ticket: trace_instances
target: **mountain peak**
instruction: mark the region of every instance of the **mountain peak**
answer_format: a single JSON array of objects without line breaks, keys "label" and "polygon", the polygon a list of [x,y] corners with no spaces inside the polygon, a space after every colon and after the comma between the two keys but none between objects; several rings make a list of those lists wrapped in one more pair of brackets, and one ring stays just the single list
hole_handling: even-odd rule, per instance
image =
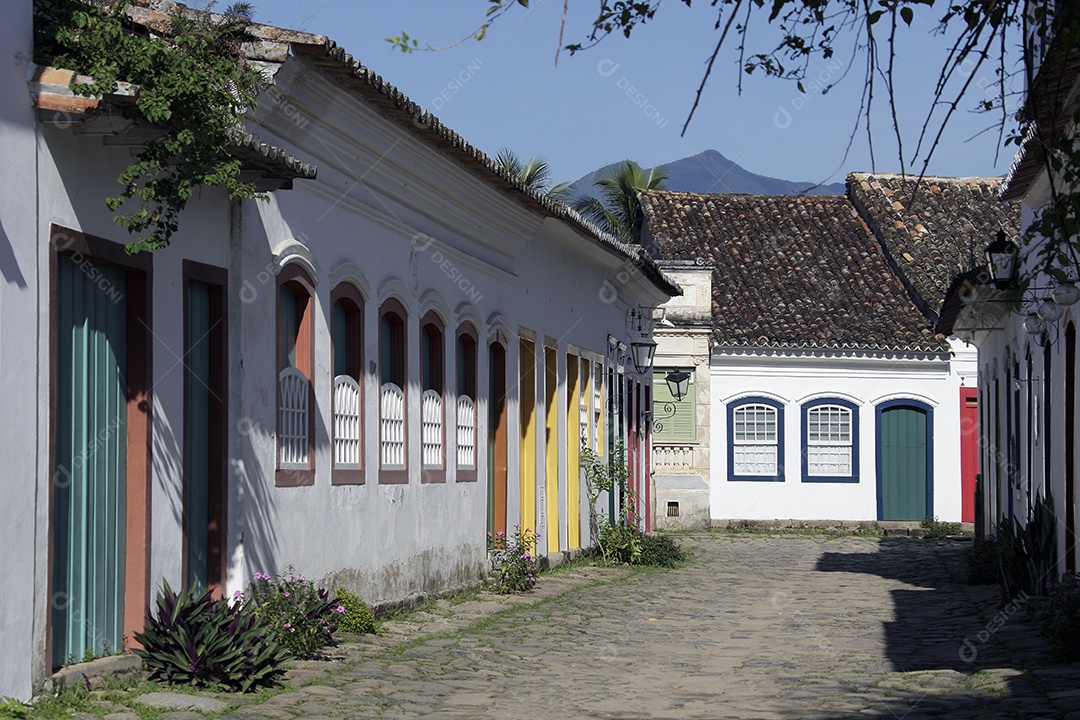
[{"label": "mountain peak", "polygon": [[[658,165],[668,176],[664,189],[684,192],[738,194],[783,195],[841,195],[845,193],[845,184],[841,182],[814,187],[816,183],[778,179],[750,172],[715,149],[708,149],[695,155]],[[584,176],[572,185],[574,197],[593,193],[592,187],[596,180],[617,163],[612,163]]]}]

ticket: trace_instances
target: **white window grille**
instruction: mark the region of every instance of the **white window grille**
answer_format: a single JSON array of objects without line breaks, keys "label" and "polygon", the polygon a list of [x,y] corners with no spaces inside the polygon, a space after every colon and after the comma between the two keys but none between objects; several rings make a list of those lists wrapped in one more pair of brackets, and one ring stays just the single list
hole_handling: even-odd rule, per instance
[{"label": "white window grille", "polygon": [[441,394],[435,390],[425,390],[422,396],[422,459],[424,467],[442,467],[443,461],[443,408]]},{"label": "white window grille", "polygon": [[278,450],[279,468],[284,469],[307,469],[309,465],[308,453],[309,447],[309,382],[306,376],[296,368],[289,367],[282,370],[279,375],[279,405]]},{"label": "white window grille", "polygon": [[334,459],[335,467],[346,469],[359,469],[361,452],[360,441],[361,414],[359,385],[355,379],[346,375],[341,375],[334,378],[334,415],[333,419],[334,443]]},{"label": "white window grille", "polygon": [[465,468],[475,468],[475,439],[476,435],[475,410],[475,405],[473,400],[467,396],[460,396],[457,401],[457,466]]},{"label": "white window grille", "polygon": [[777,409],[761,404],[748,404],[736,408],[733,414],[734,431],[733,436],[733,468],[736,475],[774,476],[778,474],[778,458]]},{"label": "white window grille", "polygon": [[380,395],[380,460],[382,468],[398,469],[405,467],[404,403],[404,395],[402,389],[393,383],[382,384]]},{"label": "white window grille", "polygon": [[852,475],[852,414],[850,409],[833,405],[822,405],[808,409],[806,414],[807,432],[807,473],[811,476],[843,477]]},{"label": "white window grille", "polygon": [[604,419],[603,398],[603,387],[604,373],[602,364],[598,363],[595,366],[592,403],[593,409],[593,433],[592,437],[593,443],[593,451],[598,454],[602,454],[601,439]]}]

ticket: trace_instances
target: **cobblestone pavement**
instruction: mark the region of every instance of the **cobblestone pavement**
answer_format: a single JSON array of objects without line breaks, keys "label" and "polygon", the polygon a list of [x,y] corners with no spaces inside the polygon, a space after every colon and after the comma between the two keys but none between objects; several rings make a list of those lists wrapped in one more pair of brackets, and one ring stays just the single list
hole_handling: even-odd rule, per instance
[{"label": "cobblestone pavement", "polygon": [[993,587],[960,584],[966,573],[962,542],[945,540],[739,536],[706,534],[679,538],[696,556],[691,565],[671,572],[579,567],[541,578],[541,587],[528,597],[501,598],[486,595],[455,605],[447,601],[388,625],[385,634],[335,648],[336,660],[303,662],[289,674],[297,690],[238,708],[230,718],[285,720],[292,718],[519,718],[530,720],[573,718],[844,718],[1080,718],[1080,665],[1052,665],[1036,629],[1029,623],[1025,601],[1007,603]]}]

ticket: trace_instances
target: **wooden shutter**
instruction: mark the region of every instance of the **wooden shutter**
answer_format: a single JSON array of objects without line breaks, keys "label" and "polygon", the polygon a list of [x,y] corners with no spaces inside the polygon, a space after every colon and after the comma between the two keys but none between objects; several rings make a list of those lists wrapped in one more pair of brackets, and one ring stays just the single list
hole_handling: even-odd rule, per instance
[{"label": "wooden shutter", "polygon": [[[675,403],[665,379],[668,371],[654,373],[653,386],[653,407],[654,417],[663,418],[659,421],[663,429],[654,433],[654,443],[677,443],[696,442],[697,438],[694,376],[692,372],[686,396]],[[673,403],[675,411],[674,417],[665,418],[670,412],[670,408],[665,408],[666,403]]]}]

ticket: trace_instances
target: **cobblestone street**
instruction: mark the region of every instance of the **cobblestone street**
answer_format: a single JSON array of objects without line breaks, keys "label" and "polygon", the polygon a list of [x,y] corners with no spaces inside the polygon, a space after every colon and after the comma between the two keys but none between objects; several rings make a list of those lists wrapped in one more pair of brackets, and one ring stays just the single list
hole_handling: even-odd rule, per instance
[{"label": "cobblestone street", "polygon": [[693,563],[677,571],[633,571],[582,566],[543,576],[539,590],[523,598],[495,598],[485,595],[456,604],[444,601],[403,621],[388,622],[385,634],[334,649],[336,660],[303,663],[289,674],[297,689],[237,709],[232,718],[526,718],[913,718],[1080,718],[1080,680],[1077,666],[1053,666],[1022,602],[1007,605],[992,587],[960,584],[966,573],[962,542],[901,539],[730,536],[712,534],[680,538],[695,555]]}]

